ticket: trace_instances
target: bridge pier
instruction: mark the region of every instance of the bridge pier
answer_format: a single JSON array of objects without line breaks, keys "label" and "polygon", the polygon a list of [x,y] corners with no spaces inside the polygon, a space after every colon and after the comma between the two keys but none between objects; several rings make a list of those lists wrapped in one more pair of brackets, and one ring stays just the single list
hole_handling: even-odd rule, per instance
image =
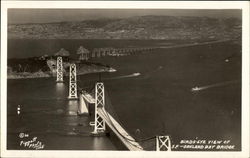
[{"label": "bridge pier", "polygon": [[70,72],[69,79],[69,97],[67,98],[72,99],[76,99],[78,98],[77,93],[77,83],[76,70],[76,66],[75,64],[71,64],[70,66],[70,70],[69,74]]},{"label": "bridge pier", "polygon": [[56,82],[63,82],[63,61],[62,57],[57,57],[57,78]]},{"label": "bridge pier", "polygon": [[156,151],[171,151],[171,144],[170,137],[168,136],[156,136]]}]

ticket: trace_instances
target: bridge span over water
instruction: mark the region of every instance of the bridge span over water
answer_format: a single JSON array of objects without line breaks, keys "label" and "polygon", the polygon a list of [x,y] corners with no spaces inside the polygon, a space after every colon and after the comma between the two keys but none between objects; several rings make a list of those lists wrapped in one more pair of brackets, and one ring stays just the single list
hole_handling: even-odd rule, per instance
[{"label": "bridge span over water", "polygon": [[[104,134],[106,129],[106,124],[110,128],[119,139],[125,146],[128,150],[135,151],[140,151],[144,150],[144,149],[137,140],[134,139],[121,125],[105,108],[105,96],[104,83],[98,81],[95,85],[95,89],[94,94],[87,93],[86,91],[82,91],[78,98],[77,92],[77,84],[76,67],[75,63],[70,65],[69,86],[69,95],[68,99],[78,99],[80,100],[79,109],[79,114],[89,114],[89,106],[94,106],[94,122],[90,122],[90,126],[94,126],[94,130],[92,133],[93,136],[100,136]],[[156,140],[156,145],[155,149],[158,151],[171,151],[171,144],[169,136],[155,136],[142,140],[140,142],[147,140]],[[63,62],[61,57],[58,57],[57,64],[57,82],[63,82]]]}]

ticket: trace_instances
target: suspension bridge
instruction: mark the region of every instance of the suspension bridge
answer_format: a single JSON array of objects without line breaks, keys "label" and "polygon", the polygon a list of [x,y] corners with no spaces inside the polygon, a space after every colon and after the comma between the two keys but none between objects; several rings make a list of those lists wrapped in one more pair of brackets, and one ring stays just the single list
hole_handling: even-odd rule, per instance
[{"label": "suspension bridge", "polygon": [[[105,136],[106,126],[108,126],[110,130],[114,133],[126,148],[131,151],[140,151],[147,150],[140,144],[148,141],[154,141],[156,151],[171,151],[171,142],[170,137],[165,135],[161,136],[154,136],[138,140],[134,139],[122,126],[117,119],[112,116],[110,112],[108,112],[105,106],[106,102],[104,83],[102,82],[95,82],[94,92],[89,93],[84,90],[81,91],[78,98],[77,89],[77,75],[76,71],[77,69],[74,63],[70,65],[69,86],[69,95],[68,99],[79,99],[79,109],[78,114],[89,114],[89,110],[91,106],[94,107],[94,121],[89,124],[94,127],[93,132],[90,133],[94,136]],[[63,82],[63,62],[61,57],[57,57],[57,82]]]}]

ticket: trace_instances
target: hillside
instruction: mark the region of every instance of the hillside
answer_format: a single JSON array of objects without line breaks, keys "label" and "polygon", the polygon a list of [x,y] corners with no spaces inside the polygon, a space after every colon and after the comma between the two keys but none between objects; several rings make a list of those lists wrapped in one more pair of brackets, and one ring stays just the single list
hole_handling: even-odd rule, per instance
[{"label": "hillside", "polygon": [[89,20],[73,22],[41,23],[43,24],[8,24],[8,38],[13,39],[82,39],[203,39],[221,40],[228,39],[239,39],[241,36],[241,20],[236,18],[230,18],[222,19],[203,17],[191,17],[159,16],[142,16],[138,17],[134,17],[122,19],[105,19]]}]

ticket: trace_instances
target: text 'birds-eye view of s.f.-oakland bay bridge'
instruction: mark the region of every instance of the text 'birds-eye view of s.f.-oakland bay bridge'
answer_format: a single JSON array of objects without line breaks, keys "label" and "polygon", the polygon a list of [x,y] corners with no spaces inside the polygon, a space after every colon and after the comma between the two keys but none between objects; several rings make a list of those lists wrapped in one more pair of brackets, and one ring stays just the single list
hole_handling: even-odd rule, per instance
[{"label": "text 'birds-eye view of s.f.-oakland bay bridge'", "polygon": [[8,9],[7,90],[7,150],[120,150],[143,151],[241,151],[241,95],[242,43],[241,39],[242,27],[241,10],[169,9]]}]

